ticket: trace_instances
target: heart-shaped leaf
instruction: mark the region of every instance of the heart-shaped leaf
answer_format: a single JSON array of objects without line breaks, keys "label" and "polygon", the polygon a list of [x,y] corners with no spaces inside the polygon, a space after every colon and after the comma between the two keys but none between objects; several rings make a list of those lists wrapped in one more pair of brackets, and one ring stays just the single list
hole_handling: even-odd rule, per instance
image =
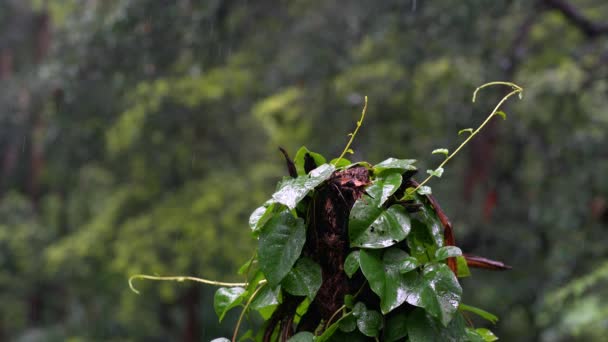
[{"label": "heart-shaped leaf", "polygon": [[461,301],[462,289],[456,277],[446,264],[429,264],[424,269],[422,276],[422,283],[421,302],[418,306],[425,308],[428,313],[437,318],[446,326],[451,321],[459,306]]},{"label": "heart-shaped leaf", "polygon": [[306,236],[304,222],[301,218],[297,218],[287,211],[274,216],[265,224],[260,233],[258,247],[258,259],[260,268],[266,277],[271,287],[276,287],[292,268],[299,257],[305,242]]},{"label": "heart-shaped leaf", "polygon": [[227,288],[223,287],[218,289],[215,293],[214,298],[214,308],[220,322],[222,321],[226,313],[231,309],[241,304],[244,298],[243,294],[247,291],[241,287],[235,287]]},{"label": "heart-shaped leaf", "polygon": [[320,266],[313,261],[307,258],[302,258],[297,261],[294,267],[284,278],[281,283],[283,288],[290,294],[298,296],[307,296],[309,299],[313,300],[322,283],[322,271]]},{"label": "heart-shaped leaf", "polygon": [[411,226],[410,219],[405,209],[400,205],[394,205],[387,209],[379,208],[372,204],[367,204],[358,199],[351,211],[349,222],[349,233],[351,246],[370,248],[385,248],[393,245],[405,239],[409,233]]},{"label": "heart-shaped leaf", "polygon": [[380,298],[380,306],[383,314],[386,314],[399,306],[405,302],[415,305],[419,304],[422,290],[417,272],[413,272],[401,273],[404,263],[410,262],[409,255],[405,252],[397,248],[389,248],[381,259],[380,252],[372,250],[360,250],[360,258],[361,270],[368,281],[373,292],[377,294]]},{"label": "heart-shaped leaf", "polygon": [[335,166],[328,164],[323,164],[310,172],[308,175],[303,175],[296,178],[286,178],[280,183],[279,188],[272,196],[273,200],[286,206],[290,209],[294,209],[296,206],[308,193],[330,177],[335,170]]}]

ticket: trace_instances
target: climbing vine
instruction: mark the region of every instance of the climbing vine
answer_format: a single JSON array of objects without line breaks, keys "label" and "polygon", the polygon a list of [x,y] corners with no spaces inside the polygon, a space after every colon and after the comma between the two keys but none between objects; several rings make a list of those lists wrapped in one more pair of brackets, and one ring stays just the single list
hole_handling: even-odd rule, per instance
[{"label": "climbing vine", "polygon": [[[237,272],[245,278],[245,283],[225,283],[191,277],[157,277],[137,275],[130,279],[131,288],[133,279],[174,280],[192,280],[219,286],[214,299],[214,308],[221,322],[228,311],[238,308],[242,310],[231,340],[310,342],[339,341],[347,339],[385,341],[493,341],[497,339],[489,329],[472,327],[463,314],[469,311],[495,324],[497,317],[485,311],[462,303],[462,290],[458,278],[470,276],[469,266],[500,270],[510,268],[500,262],[462,253],[456,245],[451,224],[432,194],[431,188],[427,184],[432,177],[441,177],[445,165],[495,116],[507,117],[500,109],[509,97],[522,94],[523,88],[509,82],[492,82],[475,89],[473,102],[479,90],[488,86],[501,85],[511,87],[511,92],[504,96],[478,128],[462,129],[459,134],[468,133],[467,138],[451,153],[445,147],[432,151],[446,156],[437,168],[427,171],[428,177],[419,183],[412,178],[417,172],[415,160],[390,158],[374,165],[366,162],[352,163],[345,158],[366,114],[367,98],[360,119],[343,152],[338,158],[329,161],[323,156],[304,147],[298,150],[293,161],[283,149],[289,175],[279,183],[271,198],[253,212],[249,220],[252,235],[258,242],[257,251]],[[247,313],[258,312],[265,324],[257,331],[240,332],[240,326]],[[229,340],[221,337],[216,342]]]}]

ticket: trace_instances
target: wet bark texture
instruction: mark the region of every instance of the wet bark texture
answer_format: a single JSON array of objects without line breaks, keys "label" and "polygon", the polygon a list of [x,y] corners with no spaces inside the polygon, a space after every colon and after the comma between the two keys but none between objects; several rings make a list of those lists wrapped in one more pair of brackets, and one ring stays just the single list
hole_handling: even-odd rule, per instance
[{"label": "wet bark texture", "polygon": [[[344,295],[353,292],[353,286],[343,270],[344,261],[349,251],[348,228],[348,219],[350,211],[356,201],[364,194],[365,188],[370,182],[369,171],[364,167],[354,167],[349,169],[335,172],[325,184],[316,190],[314,197],[308,200],[306,213],[301,213],[307,224],[307,240],[302,254],[318,263],[322,269],[322,285],[307,312],[301,319],[297,331],[314,331],[322,321],[327,323],[332,316],[344,303]],[[273,341],[273,333],[278,328],[277,340],[285,341],[294,334],[293,323],[297,307],[303,301],[305,297],[297,297],[286,294],[282,303],[277,309],[269,321],[264,336],[264,341]],[[311,158],[307,158],[305,168],[307,172],[316,166]],[[293,177],[295,169],[286,155],[288,169]]]}]

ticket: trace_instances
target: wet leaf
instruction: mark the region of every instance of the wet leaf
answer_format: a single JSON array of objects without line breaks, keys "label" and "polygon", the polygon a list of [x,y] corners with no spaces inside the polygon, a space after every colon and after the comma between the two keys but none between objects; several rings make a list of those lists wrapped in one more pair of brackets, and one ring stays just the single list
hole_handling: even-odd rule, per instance
[{"label": "wet leaf", "polygon": [[243,294],[247,291],[241,287],[235,287],[227,288],[223,287],[218,289],[215,293],[214,298],[214,309],[221,323],[226,313],[231,309],[241,304],[244,298]]},{"label": "wet leaf", "polygon": [[259,230],[273,215],[280,211],[285,209],[284,206],[271,200],[254,210],[249,219],[249,223],[251,230],[255,232]]},{"label": "wet leaf", "polygon": [[458,247],[454,246],[445,246],[436,250],[435,255],[435,261],[441,261],[451,257],[455,257],[460,256],[462,255],[462,251]]},{"label": "wet leaf", "polygon": [[401,340],[407,335],[407,319],[408,315],[404,312],[401,312],[395,315],[394,315],[387,319],[386,324],[384,331],[385,341],[390,342]]},{"label": "wet leaf", "polygon": [[222,337],[221,338],[217,338],[210,341],[212,342],[229,342],[232,340]]},{"label": "wet leaf", "polygon": [[304,146],[297,151],[294,159],[294,163],[296,167],[297,174],[300,176],[306,175],[305,168],[305,155],[308,153],[312,158],[317,166],[322,165],[326,163],[326,159],[321,154],[313,152],[309,150]]},{"label": "wet leaf", "polygon": [[409,233],[411,228],[410,219],[405,209],[400,205],[394,205],[387,209],[377,207],[371,203],[366,204],[364,201],[358,200],[351,211],[349,222],[349,235],[352,246],[370,248],[385,248],[393,245],[405,239]]},{"label": "wet leaf", "polygon": [[413,159],[403,159],[389,158],[379,163],[374,166],[373,171],[377,174],[385,170],[392,169],[398,170],[402,172],[410,170],[416,170],[416,168],[413,164],[417,161]]},{"label": "wet leaf", "polygon": [[350,278],[356,273],[359,268],[360,263],[359,258],[359,251],[357,250],[353,251],[346,257],[344,265],[344,270],[348,277]]},{"label": "wet leaf", "polygon": [[498,340],[498,337],[491,331],[487,329],[483,328],[478,328],[474,331],[482,337],[483,341],[488,342],[492,342]]},{"label": "wet leaf", "polygon": [[294,209],[299,201],[301,201],[308,193],[330,177],[335,170],[334,166],[330,164],[323,164],[310,172],[308,175],[303,175],[296,178],[286,178],[280,183],[279,188],[271,197],[277,202],[285,205],[290,209]]},{"label": "wet leaf", "polygon": [[426,225],[415,218],[412,222],[412,226],[410,234],[407,237],[407,243],[411,254],[418,260],[419,264],[423,264],[427,262],[431,261],[437,248],[434,239]]},{"label": "wet leaf", "polygon": [[348,166],[352,164],[350,160],[343,158],[342,157],[339,161],[338,158],[337,158],[330,160],[330,164],[334,165],[336,168],[340,168]]},{"label": "wet leaf", "polygon": [[355,316],[351,314],[348,314],[340,319],[339,324],[339,329],[344,332],[350,332],[354,331],[357,327],[357,320]]},{"label": "wet leaf", "polygon": [[447,327],[442,326],[440,322],[429,316],[423,309],[417,308],[408,315],[407,325],[408,337],[410,342],[426,342],[431,341],[454,342],[466,341],[466,333],[464,321],[460,315],[456,317],[450,323]]},{"label": "wet leaf", "polygon": [[446,327],[458,309],[460,302],[462,293],[462,289],[456,277],[446,264],[430,264],[425,267],[422,276],[422,288],[420,305],[415,306],[424,307],[429,314],[437,318],[442,322]]},{"label": "wet leaf", "polygon": [[356,317],[357,327],[361,333],[362,333],[366,336],[373,337],[379,336],[378,335],[383,326],[383,316],[378,312],[374,310],[368,310],[363,302],[358,302],[353,310],[353,315]]},{"label": "wet leaf", "polygon": [[272,217],[262,229],[259,237],[258,250],[258,259],[260,268],[266,277],[271,287],[276,287],[292,268],[299,257],[305,242],[306,236],[304,222],[301,218],[297,218],[288,212],[283,212]]},{"label": "wet leaf", "polygon": [[368,281],[373,292],[377,294],[380,299],[380,306],[383,314],[386,314],[399,306],[405,302],[415,305],[420,302],[421,290],[417,272],[412,272],[402,273],[404,263],[409,262],[409,255],[405,252],[397,248],[392,248],[387,250],[382,259],[380,251],[368,250],[361,250],[360,255],[361,270]]},{"label": "wet leaf", "polygon": [[432,190],[431,187],[427,186],[421,186],[417,191],[418,194],[423,196],[432,194]]},{"label": "wet leaf", "polygon": [[306,296],[310,299],[313,300],[322,283],[322,271],[320,266],[313,261],[307,258],[302,258],[297,261],[294,267],[284,278],[281,283],[284,290],[293,295],[298,296]]}]

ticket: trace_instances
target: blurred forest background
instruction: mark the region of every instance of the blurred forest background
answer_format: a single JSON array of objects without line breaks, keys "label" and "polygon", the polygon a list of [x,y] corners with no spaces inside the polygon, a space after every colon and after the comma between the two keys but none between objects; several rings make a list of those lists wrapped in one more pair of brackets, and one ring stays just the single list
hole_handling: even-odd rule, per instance
[{"label": "blurred forest background", "polygon": [[504,93],[503,89],[484,90],[474,107],[470,97],[476,85],[495,80],[513,81],[525,87],[524,100],[509,102],[506,121],[495,120],[430,186],[454,225],[458,244],[466,251],[504,261],[514,267],[509,273],[476,272],[464,281],[464,301],[498,314],[501,320],[493,330],[505,341],[589,341],[608,336],[608,2],[601,0],[387,0],[383,1],[157,0],[0,0],[0,307],[0,341],[170,340],[203,341],[232,334],[234,314],[220,326],[212,308],[213,288],[194,283],[164,283],[138,281],[139,296],[130,291],[126,281],[131,274],[188,275],[238,282],[235,271],[254,251],[247,223],[249,213],[273,193],[274,185],[286,172],[278,145],[293,153],[302,145],[331,157],[338,156],[360,113],[364,94],[370,98],[367,119],[355,143],[353,160],[381,161],[387,157],[416,158],[420,168],[435,166],[441,159],[429,153],[436,147],[453,147],[463,139],[455,134],[462,128],[475,127]]}]

